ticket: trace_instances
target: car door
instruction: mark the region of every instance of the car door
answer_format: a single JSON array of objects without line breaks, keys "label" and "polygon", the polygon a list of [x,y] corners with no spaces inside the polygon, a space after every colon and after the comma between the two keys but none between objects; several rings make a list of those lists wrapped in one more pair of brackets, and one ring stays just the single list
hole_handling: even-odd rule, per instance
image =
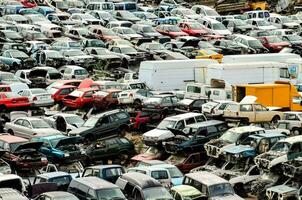
[{"label": "car door", "polygon": [[240,104],[239,108],[240,110],[240,118],[248,119],[248,122],[255,122],[256,120],[256,118],[255,113],[253,109],[254,109],[252,104]]},{"label": "car door", "polygon": [[12,134],[9,130],[10,129],[12,130],[14,135],[18,136],[22,135],[22,124],[24,120],[22,119],[18,119],[12,123],[14,124],[9,128],[8,127],[8,132],[11,134]]},{"label": "car door", "polygon": [[93,95],[93,91],[89,91],[87,92],[83,95],[82,102],[83,107],[85,105],[90,105],[92,102]]},{"label": "car door", "polygon": [[22,137],[29,139],[33,136],[33,128],[30,122],[31,121],[29,121],[25,119],[24,119],[22,123],[22,127],[23,127],[21,131],[22,131],[21,136]]},{"label": "car door", "polygon": [[112,127],[112,126],[109,116],[104,116],[100,118],[96,125],[96,128],[95,133],[97,138],[101,138],[110,136],[111,135]]},{"label": "car door", "polygon": [[91,150],[92,150],[90,154],[89,153],[89,158],[92,160],[96,160],[96,161],[100,160],[106,156],[107,156],[106,153],[106,146],[105,141],[102,141],[100,140],[98,141],[94,144],[93,145]]},{"label": "car door", "polygon": [[109,139],[105,141],[106,147],[106,155],[111,156],[117,156],[119,152],[119,145],[115,138],[111,139]]},{"label": "car door", "polygon": [[263,121],[263,122],[268,120],[268,116],[267,113],[268,115],[266,108],[259,104],[254,104],[254,108],[255,112],[256,121],[261,121],[259,122]]},{"label": "car door", "polygon": [[201,153],[196,153],[192,154],[188,157],[187,158],[183,163],[183,167],[182,171],[188,172],[189,171],[194,168],[199,167],[201,162],[202,162]]}]

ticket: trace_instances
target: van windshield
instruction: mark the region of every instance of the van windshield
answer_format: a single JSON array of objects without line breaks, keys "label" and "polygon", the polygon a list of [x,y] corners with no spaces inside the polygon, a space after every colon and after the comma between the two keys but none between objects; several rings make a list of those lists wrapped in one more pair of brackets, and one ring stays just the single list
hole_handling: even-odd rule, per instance
[{"label": "van windshield", "polygon": [[158,200],[156,199],[165,200],[173,200],[173,199],[167,190],[163,187],[150,187],[152,188],[147,188],[142,191],[144,195],[144,199],[147,200]]},{"label": "van windshield", "polygon": [[174,127],[176,123],[176,121],[168,120],[163,120],[157,127],[157,129],[166,130],[168,128],[174,128]]},{"label": "van windshield", "polygon": [[109,189],[104,189],[98,190],[96,191],[97,199],[98,200],[111,200],[113,199],[126,200],[125,196],[123,194],[119,188],[113,188]]},{"label": "van windshield", "polygon": [[232,187],[229,183],[221,183],[223,184],[218,184],[209,186],[209,196],[212,197],[218,196],[233,195],[234,193],[234,191]]}]

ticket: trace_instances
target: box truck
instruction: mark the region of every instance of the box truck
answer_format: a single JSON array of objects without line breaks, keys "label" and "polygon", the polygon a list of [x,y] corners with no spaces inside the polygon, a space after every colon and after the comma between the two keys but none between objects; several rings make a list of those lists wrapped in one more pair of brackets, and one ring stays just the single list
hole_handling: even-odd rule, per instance
[{"label": "box truck", "polygon": [[188,60],[174,60],[152,61],[147,61],[141,62],[139,73],[139,80],[146,83],[148,87],[154,90],[160,90],[164,91],[175,90],[185,90],[186,83],[191,82],[196,82],[205,83],[206,70],[208,65],[214,64],[218,64],[217,60],[207,59],[192,59]]},{"label": "box truck", "polygon": [[239,102],[246,96],[253,96],[257,97],[256,102],[261,104],[267,107],[277,107],[283,110],[300,111],[302,110],[301,101],[301,97],[297,90],[295,86],[289,82],[279,81],[274,82],[276,83],[270,84],[256,84],[240,85],[236,85],[232,86],[233,100]]},{"label": "box truck", "polygon": [[272,62],[240,62],[238,63],[217,64],[209,65],[206,74],[206,84],[210,84],[214,80],[220,80],[225,82],[226,87],[230,87],[231,85],[238,84],[266,83],[273,83],[274,81],[283,80],[287,81],[291,79],[288,70],[288,65],[284,63]]}]

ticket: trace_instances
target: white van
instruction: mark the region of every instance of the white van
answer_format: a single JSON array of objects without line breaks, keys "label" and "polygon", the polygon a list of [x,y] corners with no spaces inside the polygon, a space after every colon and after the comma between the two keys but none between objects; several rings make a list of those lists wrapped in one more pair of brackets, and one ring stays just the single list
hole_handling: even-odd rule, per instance
[{"label": "white van", "polygon": [[270,16],[270,15],[269,11],[263,10],[256,10],[252,11],[249,11],[244,13],[244,15],[246,15],[248,19],[257,18],[269,18]]},{"label": "white van", "polygon": [[111,12],[109,11],[114,11],[115,6],[114,5],[112,2],[90,2],[86,7],[86,9],[91,10],[96,10],[107,11]]},{"label": "white van", "polygon": [[172,186],[171,177],[169,172],[167,169],[154,166],[151,166],[147,167],[136,167],[130,168],[126,171],[129,173],[130,172],[136,172],[148,175],[160,182],[164,187],[169,188]]}]

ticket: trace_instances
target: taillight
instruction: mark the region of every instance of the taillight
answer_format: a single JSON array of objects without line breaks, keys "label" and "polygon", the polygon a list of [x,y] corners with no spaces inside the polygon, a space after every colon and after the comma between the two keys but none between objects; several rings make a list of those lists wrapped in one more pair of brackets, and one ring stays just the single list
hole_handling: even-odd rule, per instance
[{"label": "taillight", "polygon": [[131,93],[130,92],[129,97],[133,97],[133,94]]},{"label": "taillight", "polygon": [[33,101],[36,101],[37,99],[37,97],[35,97],[34,96]]}]

